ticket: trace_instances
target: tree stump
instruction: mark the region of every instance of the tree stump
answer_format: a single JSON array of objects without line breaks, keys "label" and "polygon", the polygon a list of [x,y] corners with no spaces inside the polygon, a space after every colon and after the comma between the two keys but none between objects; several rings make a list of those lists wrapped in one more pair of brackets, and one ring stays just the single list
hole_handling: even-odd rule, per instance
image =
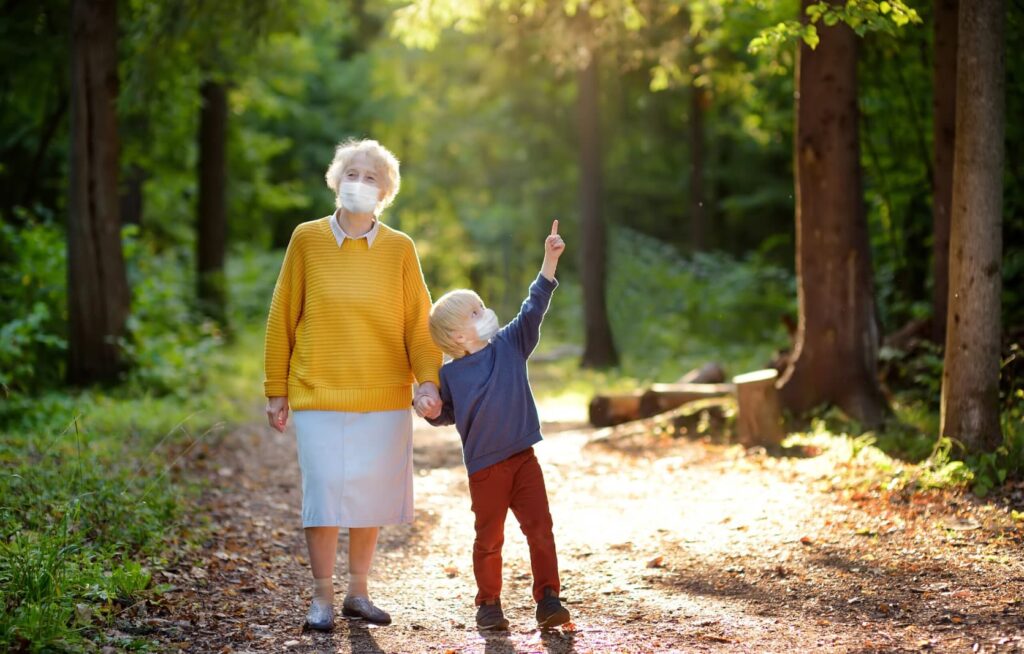
[{"label": "tree stump", "polygon": [[740,443],[746,446],[760,445],[765,446],[779,445],[784,436],[780,401],[776,387],[776,382],[779,375],[777,370],[765,369],[739,375],[733,378],[736,389],[738,410],[737,429]]}]

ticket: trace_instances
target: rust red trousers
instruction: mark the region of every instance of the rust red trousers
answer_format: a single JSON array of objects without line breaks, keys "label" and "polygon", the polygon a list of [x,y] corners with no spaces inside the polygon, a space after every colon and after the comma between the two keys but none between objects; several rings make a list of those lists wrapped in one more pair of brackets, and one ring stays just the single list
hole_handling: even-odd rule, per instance
[{"label": "rust red trousers", "polygon": [[560,590],[557,559],[550,512],[543,475],[533,448],[529,448],[505,460],[470,475],[469,482],[476,533],[473,550],[473,568],[478,587],[477,605],[500,597],[502,585],[502,548],[504,540],[504,528],[508,510],[512,510],[528,542],[533,576],[533,595],[536,602],[543,598],[545,588],[550,587],[557,596]]}]

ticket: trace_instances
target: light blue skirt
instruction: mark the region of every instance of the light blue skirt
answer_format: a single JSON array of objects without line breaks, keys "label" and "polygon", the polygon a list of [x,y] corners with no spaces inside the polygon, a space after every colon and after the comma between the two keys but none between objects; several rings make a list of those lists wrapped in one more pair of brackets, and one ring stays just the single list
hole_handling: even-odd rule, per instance
[{"label": "light blue skirt", "polygon": [[292,413],[297,435],[298,458],[302,476],[302,527],[331,526],[349,528],[411,523],[413,519],[412,411],[407,408],[402,410],[358,413],[352,412],[302,410]]}]

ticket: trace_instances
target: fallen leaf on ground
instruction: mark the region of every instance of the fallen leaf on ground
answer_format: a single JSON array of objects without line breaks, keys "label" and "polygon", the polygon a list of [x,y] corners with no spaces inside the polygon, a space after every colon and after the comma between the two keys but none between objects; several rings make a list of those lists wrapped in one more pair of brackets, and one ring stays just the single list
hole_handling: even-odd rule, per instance
[{"label": "fallen leaf on ground", "polygon": [[663,560],[663,556],[657,556],[647,562],[646,567],[649,568],[663,568],[664,566]]},{"label": "fallen leaf on ground", "polygon": [[966,519],[954,518],[943,521],[942,525],[948,529],[959,531],[967,531],[979,529],[981,528],[981,524],[975,520],[971,519]]},{"label": "fallen leaf on ground", "polygon": [[711,634],[701,634],[701,637],[705,639],[713,642],[726,643],[734,643],[738,642],[737,640],[723,636]]}]

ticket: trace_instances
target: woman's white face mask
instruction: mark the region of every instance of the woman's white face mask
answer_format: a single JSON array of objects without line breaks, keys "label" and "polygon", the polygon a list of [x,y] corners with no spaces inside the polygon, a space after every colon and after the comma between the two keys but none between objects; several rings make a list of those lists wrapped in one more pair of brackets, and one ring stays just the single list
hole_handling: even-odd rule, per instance
[{"label": "woman's white face mask", "polygon": [[379,199],[379,187],[366,183],[351,181],[346,181],[341,184],[338,195],[343,208],[350,212],[359,214],[370,213],[375,210]]},{"label": "woman's white face mask", "polygon": [[481,341],[488,342],[494,337],[499,329],[499,322],[495,312],[489,308],[484,310],[483,314],[474,321],[473,325],[478,337]]}]

